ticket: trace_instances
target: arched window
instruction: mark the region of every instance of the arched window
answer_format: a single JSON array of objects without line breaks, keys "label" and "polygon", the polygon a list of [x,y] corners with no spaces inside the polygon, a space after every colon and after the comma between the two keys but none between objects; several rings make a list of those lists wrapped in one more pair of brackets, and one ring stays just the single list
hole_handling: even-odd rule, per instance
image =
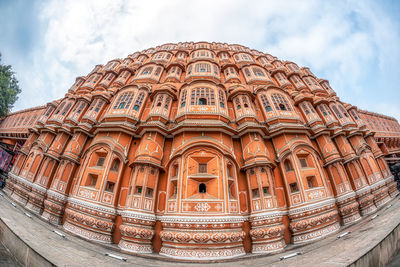
[{"label": "arched window", "polygon": [[282,95],[277,93],[275,93],[271,95],[272,100],[276,109],[278,110],[287,111],[285,110],[290,111],[292,110],[285,96]]},{"label": "arched window", "polygon": [[272,111],[272,109],[269,101],[267,97],[263,94],[261,96],[262,103],[266,112],[268,112]]},{"label": "arched window", "polygon": [[186,105],[186,100],[187,92],[185,88],[181,93],[181,100],[180,98],[181,104],[181,108],[185,107]]},{"label": "arched window", "polygon": [[113,109],[124,109],[128,108],[131,104],[133,99],[134,93],[132,92],[125,92],[121,94],[115,103]]},{"label": "arched window", "polygon": [[199,186],[199,193],[207,193],[207,189],[205,184],[204,183],[200,183]]},{"label": "arched window", "polygon": [[135,103],[133,107],[133,110],[138,111],[139,111],[140,108],[143,102],[145,95],[143,92],[140,92],[135,101]]},{"label": "arched window", "polygon": [[214,90],[209,88],[193,88],[191,92],[191,105],[215,105],[215,97]]}]

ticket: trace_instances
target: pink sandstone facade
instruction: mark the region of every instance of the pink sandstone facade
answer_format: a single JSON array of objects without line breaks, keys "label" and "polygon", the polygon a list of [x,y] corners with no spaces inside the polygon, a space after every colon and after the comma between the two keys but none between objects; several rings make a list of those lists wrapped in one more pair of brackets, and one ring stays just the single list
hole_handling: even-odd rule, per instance
[{"label": "pink sandstone facade", "polygon": [[[25,123],[29,119],[20,119],[23,125],[31,126],[29,136],[20,151],[9,175],[6,191],[13,199],[51,223],[61,225],[69,232],[100,243],[115,243],[124,252],[141,254],[154,252],[177,259],[208,260],[233,258],[249,253],[270,253],[284,250],[288,243],[300,244],[314,241],[336,231],[343,225],[349,225],[372,213],[399,193],[384,156],[399,153],[400,127],[395,119],[384,116],[388,123],[382,130],[373,127],[374,121],[381,121],[380,115],[358,110],[355,106],[341,102],[327,80],[318,78],[306,67],[299,68],[296,64],[243,46],[204,42],[188,43],[168,44],[131,54],[127,58],[113,60],[104,65],[98,65],[86,76],[78,77],[64,98],[50,103],[36,111],[40,116],[34,125]],[[1,125],[0,136],[5,140],[16,131],[18,115],[9,116]]]}]

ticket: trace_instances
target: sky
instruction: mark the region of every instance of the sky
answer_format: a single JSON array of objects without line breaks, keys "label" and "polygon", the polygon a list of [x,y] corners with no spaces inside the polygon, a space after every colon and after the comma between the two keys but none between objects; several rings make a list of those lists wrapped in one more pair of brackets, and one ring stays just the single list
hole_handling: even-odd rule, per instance
[{"label": "sky", "polygon": [[271,54],[282,60],[290,60],[301,66],[308,66],[317,77],[327,79],[342,100],[363,109],[392,116],[400,120],[400,1],[395,0],[369,1],[312,0],[292,1],[203,0],[199,1],[179,0],[158,1],[148,0],[45,0],[41,1],[21,0],[0,0],[0,52],[2,56],[2,64],[11,64],[21,85],[22,92],[14,106],[13,111],[45,104],[56,99],[62,98],[74,82],[76,77],[88,74],[96,64],[104,64],[115,58],[123,58],[132,53],[163,44],[190,41],[200,41],[236,43]]}]

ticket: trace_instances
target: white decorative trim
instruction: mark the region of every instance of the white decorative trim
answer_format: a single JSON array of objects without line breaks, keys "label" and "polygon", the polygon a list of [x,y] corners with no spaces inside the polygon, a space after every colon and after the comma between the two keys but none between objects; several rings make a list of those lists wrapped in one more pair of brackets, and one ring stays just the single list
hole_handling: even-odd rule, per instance
[{"label": "white decorative trim", "polygon": [[37,184],[33,183],[31,183],[32,188],[36,189],[36,190],[41,192],[45,194],[47,190],[47,189]]},{"label": "white decorative trim", "polygon": [[267,254],[276,252],[281,251],[286,247],[286,244],[284,240],[282,239],[278,241],[265,244],[261,243],[262,244],[253,243],[252,248],[252,253],[263,254]]},{"label": "white decorative trim", "polygon": [[301,207],[294,209],[289,209],[289,216],[301,213],[312,210],[318,209],[331,205],[335,204],[336,200],[337,199],[331,198],[328,199],[320,202],[309,204],[303,207]]},{"label": "white decorative trim", "polygon": [[62,202],[64,202],[68,200],[68,197],[65,195],[59,193],[50,189],[47,191],[47,195],[52,197],[56,198]]},{"label": "white decorative trim", "polygon": [[189,249],[171,248],[163,246],[159,254],[169,257],[177,259],[188,259],[201,261],[202,260],[206,261],[211,260],[216,260],[229,259],[239,257],[245,255],[244,247],[235,248],[215,249],[207,249],[209,250],[201,249]]},{"label": "white decorative trim", "polygon": [[371,185],[370,184],[371,190],[375,190],[376,188],[380,186],[385,185],[386,181],[383,179],[379,181],[378,182]]},{"label": "white decorative trim", "polygon": [[153,252],[151,244],[140,244],[124,241],[126,240],[121,240],[118,245],[119,248],[123,251],[127,252],[144,254],[145,253],[151,253]]},{"label": "white decorative trim", "polygon": [[153,221],[155,222],[156,221],[156,217],[154,214],[150,214],[137,211],[122,210],[118,210],[117,213],[123,217],[138,219],[142,220]]},{"label": "white decorative trim", "polygon": [[13,177],[13,178],[26,185],[29,187],[31,187],[33,183],[21,177],[11,173],[8,174]]},{"label": "white decorative trim", "polygon": [[354,223],[362,219],[362,218],[359,212],[356,213],[351,216],[343,218],[343,225],[346,226],[346,225]]},{"label": "white decorative trim", "polygon": [[68,222],[65,222],[63,226],[65,230],[72,233],[87,239],[99,242],[108,243],[112,243],[112,236],[110,235],[106,235],[87,230],[73,225],[67,221]]},{"label": "white decorative trim", "polygon": [[247,220],[248,219],[244,216],[229,216],[211,217],[207,216],[199,217],[192,216],[188,217],[180,216],[157,216],[157,219],[164,223],[166,222],[169,223],[241,223]]},{"label": "white decorative trim", "polygon": [[349,193],[336,198],[337,202],[341,202],[345,201],[345,200],[356,196],[356,192],[353,191]]},{"label": "white decorative trim", "polygon": [[365,193],[371,190],[371,188],[369,185],[365,187],[360,189],[361,190],[358,190],[355,192],[357,196],[363,195]]},{"label": "white decorative trim", "polygon": [[394,176],[392,175],[384,179],[385,183],[391,182],[394,181]]},{"label": "white decorative trim", "polygon": [[321,238],[331,233],[338,231],[340,227],[339,223],[335,223],[332,225],[327,226],[329,227],[324,227],[324,228],[309,232],[305,234],[301,234],[293,237],[293,243],[295,244],[299,244],[308,242],[316,240]]},{"label": "white decorative trim", "polygon": [[104,212],[110,214],[115,215],[117,214],[117,210],[114,208],[107,207],[96,204],[82,200],[71,197],[69,197],[68,200],[68,202],[74,204],[82,206],[89,209],[93,209],[100,212]]},{"label": "white decorative trim", "polygon": [[281,217],[284,215],[286,215],[289,213],[286,211],[282,211],[279,210],[275,211],[268,211],[256,214],[251,214],[249,217],[250,220],[254,221],[268,219],[272,219],[276,218]]}]

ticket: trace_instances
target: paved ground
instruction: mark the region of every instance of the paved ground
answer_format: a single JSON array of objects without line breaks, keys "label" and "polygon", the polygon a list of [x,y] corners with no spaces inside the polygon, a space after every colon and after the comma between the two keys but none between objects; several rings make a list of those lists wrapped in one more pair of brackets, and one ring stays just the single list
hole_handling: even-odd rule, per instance
[{"label": "paved ground", "polygon": [[[372,216],[367,217],[358,223],[349,227],[343,228],[337,233],[329,236],[319,241],[308,245],[298,246],[289,245],[284,253],[265,256],[248,255],[238,260],[216,263],[196,264],[177,262],[173,262],[154,254],[146,257],[130,255],[119,253],[117,245],[104,246],[89,242],[75,236],[65,233],[65,239],[57,235],[52,231],[56,228],[36,217],[29,218],[24,213],[24,209],[20,207],[13,207],[6,196],[0,198],[0,219],[22,239],[49,261],[58,266],[152,266],[175,267],[192,265],[197,266],[239,266],[244,267],[249,266],[253,267],[262,266],[346,266],[354,261],[371,249],[400,224],[400,201],[398,197],[390,203],[393,205],[388,208],[383,208],[376,214],[380,215],[372,220]],[[124,262],[104,255],[109,252],[127,258],[127,262]],[[295,252],[300,252],[303,254],[280,262],[280,257]],[[338,239],[338,235],[348,231],[352,232],[344,238]]]},{"label": "paved ground", "polygon": [[20,266],[13,258],[7,249],[0,243],[0,267],[16,266]]}]

